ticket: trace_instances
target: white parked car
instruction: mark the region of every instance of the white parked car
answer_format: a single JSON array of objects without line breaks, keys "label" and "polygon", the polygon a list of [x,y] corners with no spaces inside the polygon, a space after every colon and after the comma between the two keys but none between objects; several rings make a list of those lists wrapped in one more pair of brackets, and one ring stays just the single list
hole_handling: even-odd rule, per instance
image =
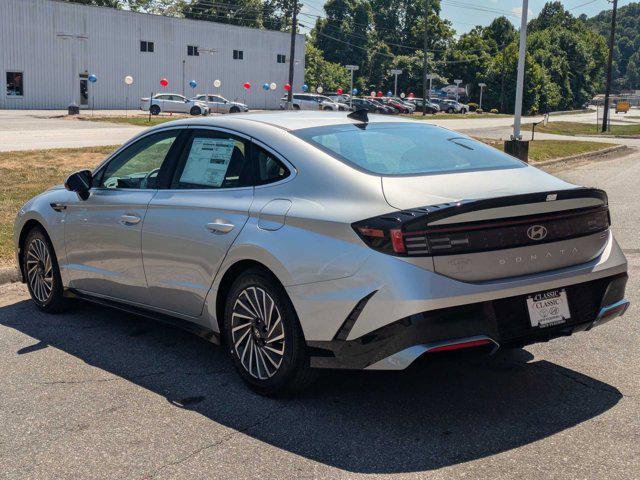
[{"label": "white parked car", "polygon": [[228,100],[221,96],[210,94],[201,94],[191,99],[193,100],[205,103],[209,108],[211,112],[222,113],[235,113],[248,112],[249,110],[246,104]]},{"label": "white parked car", "polygon": [[[301,93],[299,94],[293,94],[293,110],[319,110],[336,111],[340,110],[340,106],[335,102],[329,98],[318,94]],[[287,96],[282,96],[280,108],[282,109],[286,109]]]},{"label": "white parked car", "polygon": [[156,94],[150,102],[149,98],[142,98],[140,102],[140,110],[149,111],[153,115],[157,115],[162,112],[171,113],[187,113],[193,115],[208,115],[210,110],[205,102],[197,101],[192,99],[188,99],[182,95],[170,93],[166,94]]}]

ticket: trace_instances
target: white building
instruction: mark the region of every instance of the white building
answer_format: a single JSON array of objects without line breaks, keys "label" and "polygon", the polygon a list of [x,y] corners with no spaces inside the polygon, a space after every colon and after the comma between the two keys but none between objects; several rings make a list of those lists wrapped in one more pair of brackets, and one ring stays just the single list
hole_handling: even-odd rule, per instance
[{"label": "white building", "polygon": [[[243,102],[254,108],[277,108],[288,79],[290,34],[195,20],[173,18],[77,4],[56,0],[0,0],[0,109],[61,109],[74,102],[82,107],[106,109],[137,108],[141,97],[160,92],[180,93],[189,97],[199,93],[214,93]],[[296,41],[294,91],[300,91],[304,76],[304,35],[298,35]],[[261,85],[274,82],[277,90],[265,92]],[[134,79],[133,85],[127,86],[123,79],[130,74]],[[163,77],[170,83],[165,89],[159,85]],[[221,87],[216,89],[213,85],[215,79],[221,80]],[[98,78],[95,84],[87,80],[92,74]],[[199,85],[194,89],[188,84],[192,79]],[[250,90],[244,90],[245,82],[252,84]]]}]

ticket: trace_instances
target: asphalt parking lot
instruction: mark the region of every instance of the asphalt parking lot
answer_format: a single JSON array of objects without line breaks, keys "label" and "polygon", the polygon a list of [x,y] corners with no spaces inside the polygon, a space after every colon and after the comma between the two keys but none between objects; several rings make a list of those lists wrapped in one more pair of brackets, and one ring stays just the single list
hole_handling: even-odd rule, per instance
[{"label": "asphalt parking lot", "polygon": [[630,278],[627,295],[633,304],[627,315],[595,330],[487,358],[423,362],[402,373],[326,372],[312,390],[295,399],[264,399],[245,389],[222,350],[182,331],[132,316],[79,303],[70,314],[51,316],[40,314],[29,302],[23,285],[0,286],[0,473],[1,479],[180,478],[262,479],[359,478],[624,479],[639,478],[640,466],[640,285],[638,278],[640,271],[640,153],[623,158],[585,163],[557,172],[567,180],[607,189],[612,207],[614,231],[629,260]]}]

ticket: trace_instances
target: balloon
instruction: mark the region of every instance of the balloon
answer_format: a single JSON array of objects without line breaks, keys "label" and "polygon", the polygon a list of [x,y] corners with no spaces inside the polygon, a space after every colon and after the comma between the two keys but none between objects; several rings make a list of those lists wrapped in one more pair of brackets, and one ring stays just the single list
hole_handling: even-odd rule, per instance
[{"label": "balloon", "polygon": [[268,83],[264,83],[262,86],[262,87],[264,91],[268,91],[269,89],[270,88]]},{"label": "balloon", "polygon": [[410,97],[408,98],[414,98],[414,93],[412,92],[410,92],[408,96]]},{"label": "balloon", "polygon": [[302,90],[303,92],[307,92],[309,89],[308,85],[304,84],[302,86]]},{"label": "balloon", "polygon": [[291,86],[289,84],[285,84],[283,88],[284,88],[284,90],[288,92],[289,91],[291,90]]},{"label": "balloon", "polygon": [[218,79],[217,79],[213,82],[213,86],[216,88],[219,88],[221,85],[222,84],[220,80]]},{"label": "balloon", "polygon": [[337,90],[337,94],[340,95],[344,92],[343,91],[342,88],[338,88]]},{"label": "balloon", "polygon": [[249,90],[251,88],[251,84],[249,82],[245,82],[243,86],[245,90]]},{"label": "balloon", "polygon": [[377,97],[382,97],[383,95],[381,91],[378,91],[377,93]]},{"label": "balloon", "polygon": [[387,96],[390,97],[393,95],[393,91],[392,93],[390,90],[387,92]]},{"label": "balloon", "polygon": [[189,83],[190,87],[195,89],[197,86],[197,82],[195,80],[191,80]]},{"label": "balloon", "polygon": [[357,95],[358,94],[358,90],[357,88],[353,88],[352,93],[353,95]]},{"label": "balloon", "polygon": [[323,91],[323,87],[319,86],[318,86],[316,90],[317,92],[317,93],[321,94]]},{"label": "balloon", "polygon": [[167,87],[169,83],[167,79],[165,78],[161,78],[160,83],[161,86],[163,87]]},{"label": "balloon", "polygon": [[274,90],[276,90],[277,86],[277,84],[273,82],[269,85],[269,89],[273,91]]},{"label": "balloon", "polygon": [[400,95],[401,98],[405,98],[405,94],[403,91]]},{"label": "balloon", "polygon": [[93,74],[91,74],[90,76],[89,74],[88,80],[92,83],[96,83],[97,81],[97,76]]},{"label": "balloon", "polygon": [[376,92],[375,91],[371,91],[370,94],[371,97],[375,97],[376,96]]},{"label": "balloon", "polygon": [[134,80],[132,76],[128,75],[124,77],[124,83],[127,85],[132,85],[134,82]]}]

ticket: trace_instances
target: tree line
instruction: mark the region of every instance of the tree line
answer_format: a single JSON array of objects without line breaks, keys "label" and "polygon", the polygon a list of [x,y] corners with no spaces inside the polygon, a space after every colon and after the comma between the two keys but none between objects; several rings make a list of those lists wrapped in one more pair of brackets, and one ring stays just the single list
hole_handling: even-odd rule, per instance
[{"label": "tree line", "polygon": [[[354,64],[360,67],[355,76],[355,86],[363,92],[393,89],[393,77],[388,70],[403,69],[398,81],[398,91],[422,96],[424,51],[427,50],[428,71],[436,76],[434,87],[449,84],[455,79],[462,79],[471,100],[477,100],[479,93],[478,83],[487,83],[482,101],[486,108],[496,108],[503,112],[511,112],[514,104],[519,35],[513,24],[504,16],[495,19],[486,27],[478,26],[458,37],[450,21],[442,18],[440,0],[328,0],[324,6],[324,16],[303,12],[299,16],[300,26],[309,28],[305,60],[305,83],[312,87],[322,86],[325,91],[349,88],[350,75],[343,65]],[[528,23],[528,32],[523,109],[529,113],[577,108],[603,91],[611,11],[604,11],[594,17],[575,16],[558,1],[547,2],[539,15]],[[71,0],[77,2],[261,28],[290,32],[293,2],[287,0]],[[616,89],[640,89],[640,3],[632,3],[619,9],[614,68],[614,85]]]}]

